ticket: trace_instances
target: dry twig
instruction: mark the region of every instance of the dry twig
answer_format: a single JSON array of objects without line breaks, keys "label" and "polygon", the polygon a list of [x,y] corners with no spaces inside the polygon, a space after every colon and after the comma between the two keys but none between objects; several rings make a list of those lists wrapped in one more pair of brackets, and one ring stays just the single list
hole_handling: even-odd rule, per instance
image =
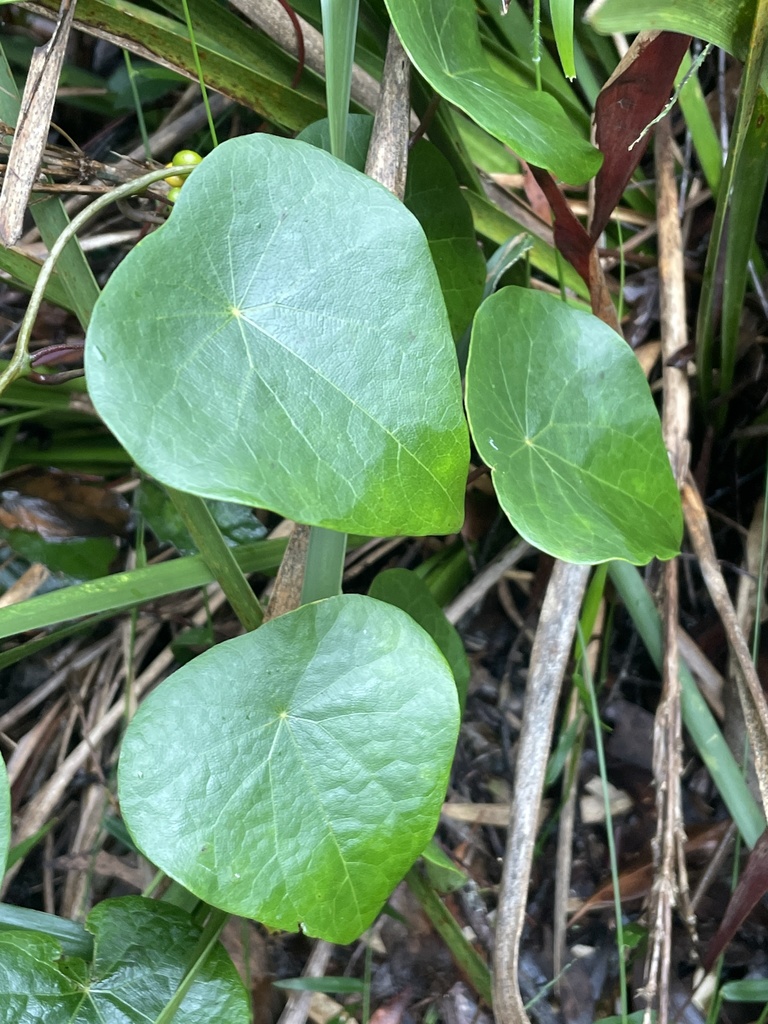
[{"label": "dry twig", "polygon": [[[659,1024],[667,1024],[670,1004],[670,978],[672,939],[672,910],[679,903],[687,903],[687,876],[684,849],[685,836],[681,811],[682,736],[679,669],[678,624],[679,617],[677,563],[674,559],[664,565],[664,600],[663,611],[664,649],[662,697],[655,718],[653,765],[656,793],[657,826],[653,847],[656,870],[649,914],[651,941],[646,967],[644,994],[646,1000],[645,1023],[650,1022],[652,1006],[657,1006]],[[688,441],[690,399],[686,372],[671,365],[671,357],[687,343],[683,253],[675,170],[674,144],[669,119],[665,117],[656,128],[657,210],[664,398],[663,413],[663,432],[676,480],[680,486],[687,472],[690,448]]]},{"label": "dry twig", "polygon": [[24,217],[46,143],[59,79],[75,11],[76,0],[62,0],[57,23],[48,43],[34,50],[28,72],[17,127],[0,194],[0,239],[5,246],[13,246],[22,235]]},{"label": "dry twig", "polygon": [[538,816],[560,687],[570,652],[582,599],[590,568],[556,561],[543,604],[532,655],[526,692],[525,712],[519,742],[515,786],[501,888],[498,899],[494,980],[494,1010],[499,1024],[529,1024],[518,984],[520,954],[519,945],[523,927]]}]

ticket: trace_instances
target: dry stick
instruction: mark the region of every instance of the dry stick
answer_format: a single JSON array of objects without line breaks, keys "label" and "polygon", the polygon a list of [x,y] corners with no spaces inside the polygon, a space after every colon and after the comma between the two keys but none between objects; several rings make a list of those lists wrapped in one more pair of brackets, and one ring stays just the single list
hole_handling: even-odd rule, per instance
[{"label": "dry stick", "polygon": [[310,532],[310,527],[302,524],[295,524],[279,568],[264,617],[265,622],[298,608],[301,602]]},{"label": "dry stick", "polygon": [[[653,764],[656,793],[657,825],[653,845],[655,872],[649,915],[651,942],[646,964],[644,995],[646,1002],[644,1021],[650,1023],[652,1007],[657,1006],[659,1024],[667,1024],[670,1001],[670,980],[673,908],[679,903],[687,904],[687,878],[684,853],[685,837],[681,810],[682,736],[679,671],[678,622],[679,616],[677,562],[673,559],[664,566],[663,626],[664,630],[663,690],[655,718]],[[663,409],[663,433],[676,481],[681,486],[687,472],[690,452],[688,437],[690,398],[686,372],[669,365],[670,357],[687,344],[683,251],[675,170],[674,144],[669,119],[665,118],[657,125],[655,149],[657,188],[657,209],[664,400]]]},{"label": "dry stick", "polygon": [[[314,994],[311,990],[291,992],[277,1024],[302,1024],[306,1021]],[[323,940],[318,940],[315,944],[302,974],[306,978],[319,978],[324,976],[328,966],[333,948],[332,944]]]},{"label": "dry stick", "polygon": [[546,766],[561,684],[571,647],[590,567],[556,561],[543,604],[531,658],[526,694],[525,712],[519,742],[514,796],[511,810],[508,840],[497,912],[496,947],[494,978],[494,1013],[499,1024],[529,1024],[518,988],[519,944],[524,922],[527,894],[537,827],[538,807],[542,796]]},{"label": "dry stick", "polygon": [[723,699],[724,683],[723,677],[712,664],[690,636],[682,628],[678,626],[678,645],[681,656],[696,679],[700,691],[718,720],[722,722],[725,716]]},{"label": "dry stick", "polygon": [[[764,503],[761,499],[757,504],[747,533],[743,566],[745,570],[738,578],[735,603],[735,609],[740,628],[745,638],[751,635],[757,611],[758,597],[758,581],[760,577],[760,567],[765,556],[765,538],[763,534]],[[745,761],[746,730],[739,692],[739,667],[731,653],[728,660],[727,675],[730,684],[724,689],[724,731],[726,740],[739,764]],[[749,788],[758,800],[757,781],[752,760],[747,755],[744,766]]]},{"label": "dry stick", "polygon": [[758,783],[764,812],[768,809],[768,707],[745,639],[739,623],[717,560],[704,507],[693,480],[689,477],[682,491],[685,521],[707,589],[725,629],[728,640],[739,669],[736,675],[746,725],[754,756]]},{"label": "dry stick", "polygon": [[407,170],[410,104],[409,98],[410,64],[393,26],[390,26],[379,104],[376,114],[365,167],[366,174],[386,187],[402,202],[404,197]]},{"label": "dry stick", "polygon": [[14,245],[22,234],[24,217],[39,168],[48,135],[59,78],[75,10],[76,0],[62,0],[57,23],[49,42],[33,51],[21,104],[20,112],[0,196],[0,240],[6,246]]},{"label": "dry stick", "polygon": [[676,854],[683,841],[682,825],[680,820],[681,728],[679,678],[679,653],[677,645],[678,585],[677,564],[674,558],[664,565],[664,634],[663,695],[655,716],[654,729],[653,767],[656,789],[657,825],[653,844],[655,874],[648,917],[651,937],[651,944],[646,963],[646,981],[643,992],[646,1003],[643,1024],[650,1024],[653,1006],[657,1007],[659,1024],[667,1024],[668,1019],[672,934],[672,912],[678,901],[678,883],[675,873],[676,862],[685,866],[684,857],[678,858]]},{"label": "dry stick", "polygon": [[508,571],[534,550],[527,542],[521,541],[494,558],[475,578],[444,610],[449,622],[455,625],[484,599],[486,595]]}]

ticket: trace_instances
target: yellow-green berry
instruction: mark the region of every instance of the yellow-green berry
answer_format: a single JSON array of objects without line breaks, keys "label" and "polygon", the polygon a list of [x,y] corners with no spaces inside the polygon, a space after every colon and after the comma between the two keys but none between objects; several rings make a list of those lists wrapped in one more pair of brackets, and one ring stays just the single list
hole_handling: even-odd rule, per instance
[{"label": "yellow-green berry", "polygon": [[176,152],[172,159],[172,166],[178,166],[194,164],[199,164],[203,159],[199,153],[188,149],[187,149]]},{"label": "yellow-green berry", "polygon": [[[165,178],[164,181],[173,188],[180,188],[183,184],[185,179],[184,176],[173,174]],[[171,168],[175,165],[168,163],[165,167]]]},{"label": "yellow-green berry", "polygon": [[180,194],[181,188],[177,186],[170,189],[167,195],[167,201],[172,204],[177,200]]}]

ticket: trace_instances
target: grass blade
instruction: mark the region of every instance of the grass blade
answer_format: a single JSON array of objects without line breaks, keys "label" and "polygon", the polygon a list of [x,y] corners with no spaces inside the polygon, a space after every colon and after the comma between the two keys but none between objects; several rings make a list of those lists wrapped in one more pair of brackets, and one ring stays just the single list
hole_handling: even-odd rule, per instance
[{"label": "grass blade", "polygon": [[326,67],[326,90],[332,154],[341,160],[345,160],[345,148],[347,124],[358,13],[358,0],[321,0]]},{"label": "grass blade", "polygon": [[[122,611],[181,591],[204,586],[215,581],[213,574],[201,554],[120,573],[36,597],[21,604],[0,610],[0,640],[26,631],[43,628],[90,615]],[[242,572],[272,572],[278,567],[286,546],[285,540],[264,540],[232,549],[233,555]]]},{"label": "grass blade", "polygon": [[263,620],[263,612],[231,549],[226,543],[218,526],[203,498],[167,487],[168,492],[201,554],[226,596],[246,632],[258,628]]},{"label": "grass blade", "polygon": [[573,80],[576,76],[576,70],[574,56],[573,24],[574,14],[574,5],[573,0],[551,0],[551,18],[557,47],[564,73],[568,79]]}]

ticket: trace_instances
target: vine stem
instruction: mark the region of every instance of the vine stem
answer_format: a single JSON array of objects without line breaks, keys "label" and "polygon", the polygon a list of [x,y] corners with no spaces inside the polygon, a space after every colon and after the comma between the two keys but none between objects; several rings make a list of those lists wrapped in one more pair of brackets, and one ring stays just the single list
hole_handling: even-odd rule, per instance
[{"label": "vine stem", "polygon": [[[60,234],[43,264],[32,292],[19,332],[13,355],[4,371],[0,375],[0,395],[18,378],[30,371],[29,344],[33,326],[43,300],[45,291],[60,256],[67,245],[86,223],[112,203],[127,198],[145,189],[168,176],[170,172],[168,168],[159,168],[119,186],[97,199],[77,215]],[[187,176],[199,165],[185,165],[173,168],[173,174]]]}]

